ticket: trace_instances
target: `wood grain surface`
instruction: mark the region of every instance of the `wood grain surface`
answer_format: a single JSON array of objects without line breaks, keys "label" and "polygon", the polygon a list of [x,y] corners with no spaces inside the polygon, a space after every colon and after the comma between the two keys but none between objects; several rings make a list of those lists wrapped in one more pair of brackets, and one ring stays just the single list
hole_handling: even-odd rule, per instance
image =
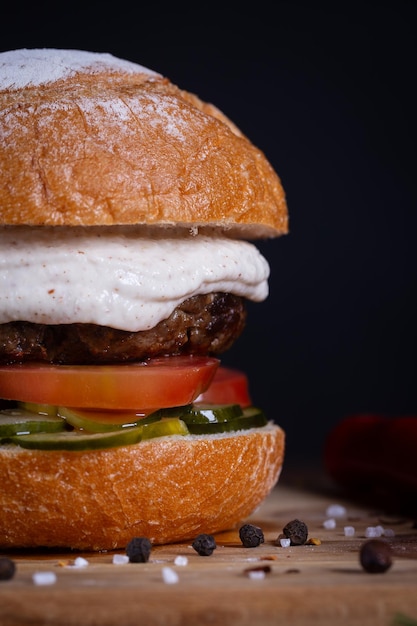
[{"label": "wood grain surface", "polygon": [[[86,554],[54,552],[12,553],[6,554],[16,562],[16,574],[10,581],[0,581],[0,626],[67,626],[118,625],[122,626],[155,625],[265,626],[280,624],[295,626],[307,625],[410,626],[417,623],[417,533],[413,520],[393,515],[385,516],[380,511],[334,498],[334,494],[313,492],[282,481],[250,521],[263,529],[265,542],[256,548],[243,548],[237,529],[216,536],[217,548],[209,557],[199,556],[189,543],[153,547],[148,563],[113,564],[114,553]],[[360,566],[359,553],[367,528],[378,524],[395,535],[386,538],[393,550],[393,565],[384,574],[368,574]],[[275,544],[286,522],[297,518],[307,523],[310,539],[316,543],[283,548]],[[345,506],[346,516],[336,519],[336,527],[328,530],[323,526],[328,505],[336,503]],[[33,575],[41,571],[54,573],[57,581],[50,585],[35,585]],[[163,572],[166,566],[177,573],[178,581],[170,584],[164,581]],[[88,562],[84,568],[74,567],[74,558],[81,556]],[[346,537],[343,528],[348,525],[356,528],[354,537]],[[176,556],[188,557],[187,565],[175,565]]]}]

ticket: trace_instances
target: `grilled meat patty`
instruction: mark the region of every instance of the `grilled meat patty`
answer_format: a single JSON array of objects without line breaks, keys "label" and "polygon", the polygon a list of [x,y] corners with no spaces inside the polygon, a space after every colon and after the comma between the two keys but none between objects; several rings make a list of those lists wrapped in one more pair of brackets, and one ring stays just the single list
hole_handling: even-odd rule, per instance
[{"label": "grilled meat patty", "polygon": [[61,364],[105,364],[135,361],[166,355],[193,354],[215,355],[227,351],[243,331],[246,319],[246,311],[243,298],[227,293],[217,293],[191,297],[178,306],[168,318],[149,330],[133,332],[90,324],[43,325],[22,321],[12,322],[0,325],[0,363],[18,363],[30,361],[40,361]]}]

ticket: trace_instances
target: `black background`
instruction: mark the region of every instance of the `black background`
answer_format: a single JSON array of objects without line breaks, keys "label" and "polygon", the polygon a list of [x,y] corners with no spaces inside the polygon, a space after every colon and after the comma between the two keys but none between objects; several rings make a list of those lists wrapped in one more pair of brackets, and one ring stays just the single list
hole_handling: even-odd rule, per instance
[{"label": "black background", "polygon": [[264,151],[284,182],[290,214],[290,235],[258,244],[271,266],[270,297],[262,304],[250,305],[246,331],[222,361],[248,372],[253,399],[287,431],[287,463],[320,462],[326,434],[346,414],[368,411],[394,415],[417,414],[416,366],[417,272],[416,231],[417,224],[416,143],[416,2],[344,2],[322,3],[293,1],[244,6],[203,4],[143,6],[139,3],[91,3],[77,9],[75,4],[16,3],[2,23],[1,50],[25,47],[77,48],[111,53],[157,70],[184,88],[217,105]]}]

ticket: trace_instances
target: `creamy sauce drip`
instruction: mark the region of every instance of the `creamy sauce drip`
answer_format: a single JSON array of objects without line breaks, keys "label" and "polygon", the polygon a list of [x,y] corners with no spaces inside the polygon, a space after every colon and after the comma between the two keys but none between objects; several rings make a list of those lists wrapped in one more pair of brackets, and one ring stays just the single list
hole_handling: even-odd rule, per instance
[{"label": "creamy sauce drip", "polygon": [[167,318],[180,303],[191,296],[215,292],[228,292],[255,301],[263,301],[268,294],[269,265],[256,247],[248,242],[187,232],[182,234],[165,232],[148,236],[128,228],[96,228],[2,227],[0,233],[0,324],[19,320],[45,324],[90,323],[132,331],[147,330]]}]

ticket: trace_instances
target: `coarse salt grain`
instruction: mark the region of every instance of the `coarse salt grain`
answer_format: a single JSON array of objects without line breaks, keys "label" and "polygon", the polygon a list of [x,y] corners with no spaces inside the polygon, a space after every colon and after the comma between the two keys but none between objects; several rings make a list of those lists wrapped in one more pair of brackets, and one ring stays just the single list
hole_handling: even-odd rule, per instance
[{"label": "coarse salt grain", "polygon": [[344,517],[346,514],[346,509],[344,506],[337,504],[332,504],[327,507],[326,512],[326,517],[331,518],[337,518]]},{"label": "coarse salt grain", "polygon": [[264,579],[265,577],[265,571],[261,570],[252,570],[254,571],[249,571],[248,574],[247,574],[250,579]]},{"label": "coarse salt grain", "polygon": [[89,564],[88,560],[82,557],[78,557],[76,558],[75,559],[73,565],[74,568],[82,568],[88,566]]},{"label": "coarse salt grain", "polygon": [[323,527],[327,529],[332,529],[336,528],[336,520],[333,518],[328,518],[330,519],[326,519],[323,523]]},{"label": "coarse salt grain", "polygon": [[113,564],[117,565],[121,565],[129,563],[129,558],[127,555],[121,554],[115,554],[113,557]]},{"label": "coarse salt grain", "polygon": [[172,568],[168,567],[163,567],[162,570],[162,575],[164,583],[169,584],[174,584],[178,583],[179,579],[178,575]]},{"label": "coarse salt grain", "polygon": [[174,561],[174,564],[178,566],[186,566],[188,563],[188,558],[185,556],[180,556],[180,555],[176,557]]},{"label": "coarse salt grain", "polygon": [[384,533],[383,533],[385,537],[394,537],[395,535],[395,531],[392,529],[384,529]]},{"label": "coarse salt grain", "polygon": [[345,526],[344,529],[344,535],[348,537],[351,537],[355,535],[355,528],[352,526]]},{"label": "coarse salt grain", "polygon": [[57,578],[55,573],[53,572],[35,572],[32,577],[32,579],[34,584],[39,586],[46,585],[52,585],[56,583]]},{"label": "coarse salt grain", "polygon": [[380,537],[384,534],[384,530],[383,527],[378,525],[379,526],[368,526],[365,531],[365,537],[370,538],[375,538]]},{"label": "coarse salt grain", "polygon": [[291,542],[292,541],[288,538],[282,538],[281,537],[280,542],[281,547],[286,548],[290,546]]}]

